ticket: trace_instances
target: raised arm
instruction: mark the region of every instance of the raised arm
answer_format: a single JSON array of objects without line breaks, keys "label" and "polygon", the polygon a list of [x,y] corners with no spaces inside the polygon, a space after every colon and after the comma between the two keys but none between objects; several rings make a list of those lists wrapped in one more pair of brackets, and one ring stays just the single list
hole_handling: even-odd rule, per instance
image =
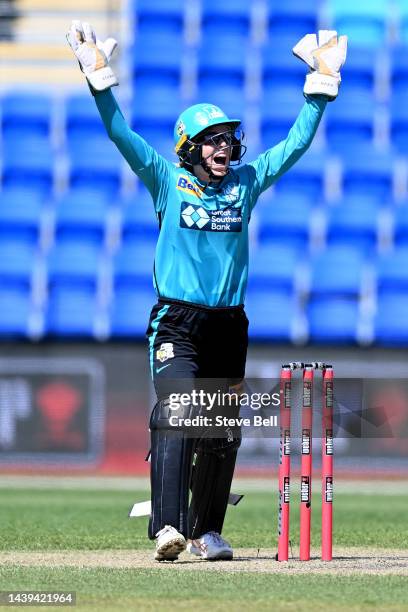
[{"label": "raised arm", "polygon": [[164,158],[139,135],[131,129],[127,123],[111,90],[104,91],[95,93],[95,100],[110,139],[113,141],[134,172],[145,184],[154,198],[155,198],[160,187],[161,182],[169,177],[171,163]]},{"label": "raised arm", "polygon": [[264,152],[254,161],[248,164],[249,170],[255,173],[255,179],[254,186],[256,191],[255,198],[269,187],[275,182],[300,158],[310,145],[313,139],[321,119],[324,110],[327,103],[327,98],[323,96],[308,96],[294,124],[290,130],[286,139]]},{"label": "raised arm", "polygon": [[339,71],[345,60],[347,49],[347,37],[343,36],[338,37],[336,31],[319,31],[319,38],[314,34],[309,34],[302,38],[294,48],[293,53],[308,65],[310,70],[306,77],[304,89],[305,103],[286,139],[259,156],[254,162],[248,164],[248,170],[253,176],[254,189],[253,202],[257,200],[258,196],[269,187],[299,159],[308,148],[312,142],[327,102],[334,100],[337,96],[341,79]]},{"label": "raised arm", "polygon": [[161,186],[169,178],[171,163],[160,155],[140,136],[132,130],[127,123],[111,90],[118,82],[109,64],[110,58],[118,43],[113,39],[108,39],[104,43],[98,40],[90,24],[73,21],[67,39],[85,75],[103,121],[109,137],[115,144],[132,169],[148,188],[155,201]]}]

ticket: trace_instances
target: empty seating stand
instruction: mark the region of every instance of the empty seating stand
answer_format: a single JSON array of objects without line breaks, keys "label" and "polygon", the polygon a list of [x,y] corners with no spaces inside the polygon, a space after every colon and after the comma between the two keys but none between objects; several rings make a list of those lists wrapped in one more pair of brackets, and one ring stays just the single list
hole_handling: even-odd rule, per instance
[{"label": "empty seating stand", "polygon": [[[129,49],[122,48],[121,64],[115,63],[123,87],[114,90],[129,122],[158,152],[175,163],[173,129],[176,118],[190,104],[205,101],[220,105],[229,116],[241,118],[249,136],[250,151],[245,162],[285,139],[304,102],[303,87],[306,68],[290,51],[301,37],[322,27],[333,28],[351,38],[338,99],[327,107],[313,147],[261,199],[252,213],[247,311],[251,321],[250,334],[253,341],[355,344],[360,339],[360,327],[372,319],[375,343],[386,345],[407,345],[408,246],[407,168],[408,130],[408,2],[333,0],[318,2],[225,0],[217,4],[210,0],[131,0],[126,8],[134,17]],[[155,299],[152,277],[158,222],[149,192],[133,175],[106,134],[101,118],[69,51],[56,44],[53,30],[41,32],[41,15],[30,14],[31,31],[41,37],[41,43],[29,40],[18,45],[18,63],[11,43],[3,44],[4,74],[9,84],[0,95],[0,116],[2,169],[0,191],[0,337],[30,338],[33,309],[42,310],[46,338],[95,338],[102,322],[111,338],[143,338],[149,311]],[[85,7],[101,38],[119,33],[120,14],[113,12],[107,30],[100,3]],[[71,84],[68,90],[29,87],[30,83],[39,83],[39,74],[45,81]],[[76,0],[68,6],[83,20],[85,8]],[[53,56],[47,68],[32,62],[33,50],[39,59]],[[55,18],[62,19],[66,4],[56,3]],[[21,40],[28,36],[13,23]]]}]

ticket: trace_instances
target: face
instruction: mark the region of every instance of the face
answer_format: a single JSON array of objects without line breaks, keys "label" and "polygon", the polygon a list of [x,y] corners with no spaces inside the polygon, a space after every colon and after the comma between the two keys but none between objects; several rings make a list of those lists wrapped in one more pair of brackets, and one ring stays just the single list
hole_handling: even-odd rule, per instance
[{"label": "face", "polygon": [[[230,140],[225,132],[231,133],[231,127],[222,123],[221,125],[213,126],[204,132],[200,137],[199,143],[202,143],[202,159],[211,171],[214,178],[221,180],[227,174],[231,159],[231,151]],[[209,176],[201,165],[194,166],[194,173],[200,178],[208,180]]]}]

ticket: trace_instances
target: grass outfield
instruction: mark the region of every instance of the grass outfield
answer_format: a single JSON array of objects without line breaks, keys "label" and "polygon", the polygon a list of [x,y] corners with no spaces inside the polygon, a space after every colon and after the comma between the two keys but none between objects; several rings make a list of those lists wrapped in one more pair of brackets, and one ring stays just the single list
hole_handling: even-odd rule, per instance
[{"label": "grass outfield", "polygon": [[[276,548],[277,498],[275,487],[271,486],[269,491],[253,491],[244,480],[235,484],[234,491],[247,493],[240,505],[229,509],[224,531],[234,548],[253,551],[252,565],[245,562],[247,552],[235,561],[220,564],[191,559],[186,555],[176,564],[154,564],[151,560],[152,544],[146,538],[147,518],[127,519],[127,513],[133,503],[149,498],[147,490],[102,490],[94,487],[62,488],[21,488],[11,485],[0,489],[0,590],[73,590],[77,592],[77,610],[84,608],[159,610],[171,607],[176,609],[221,610],[247,606],[251,609],[300,610],[324,610],[329,606],[335,610],[408,610],[408,496],[405,485],[390,487],[384,482],[367,489],[355,485],[349,490],[344,486],[336,489],[335,506],[334,563],[316,565],[317,559],[308,564],[293,561],[286,565],[273,562],[273,552]],[[293,551],[296,555],[299,537],[297,491],[293,489],[291,517]],[[317,496],[314,501],[312,545],[317,553],[320,542],[320,504]],[[348,550],[355,561],[350,572],[347,568],[348,556]],[[395,560],[389,565],[389,551],[395,551]],[[132,558],[137,555],[140,564],[132,568]],[[60,550],[61,563],[51,556]],[[108,566],[111,558],[120,567]]]}]

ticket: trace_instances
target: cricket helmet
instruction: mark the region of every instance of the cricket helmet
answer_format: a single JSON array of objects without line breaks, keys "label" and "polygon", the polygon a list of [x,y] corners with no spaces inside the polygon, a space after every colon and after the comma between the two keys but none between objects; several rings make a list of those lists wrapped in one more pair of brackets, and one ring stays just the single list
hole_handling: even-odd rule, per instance
[{"label": "cricket helmet", "polygon": [[[193,165],[202,162],[201,155],[201,148],[200,143],[196,141],[200,134],[209,128],[218,125],[225,125],[229,126],[230,131],[234,132],[241,126],[241,120],[237,119],[231,119],[217,106],[207,103],[200,103],[192,106],[183,111],[175,123],[174,134],[175,151],[183,163]],[[243,134],[235,137],[232,147],[231,161],[236,161],[239,163],[246,149],[241,142]]]}]

